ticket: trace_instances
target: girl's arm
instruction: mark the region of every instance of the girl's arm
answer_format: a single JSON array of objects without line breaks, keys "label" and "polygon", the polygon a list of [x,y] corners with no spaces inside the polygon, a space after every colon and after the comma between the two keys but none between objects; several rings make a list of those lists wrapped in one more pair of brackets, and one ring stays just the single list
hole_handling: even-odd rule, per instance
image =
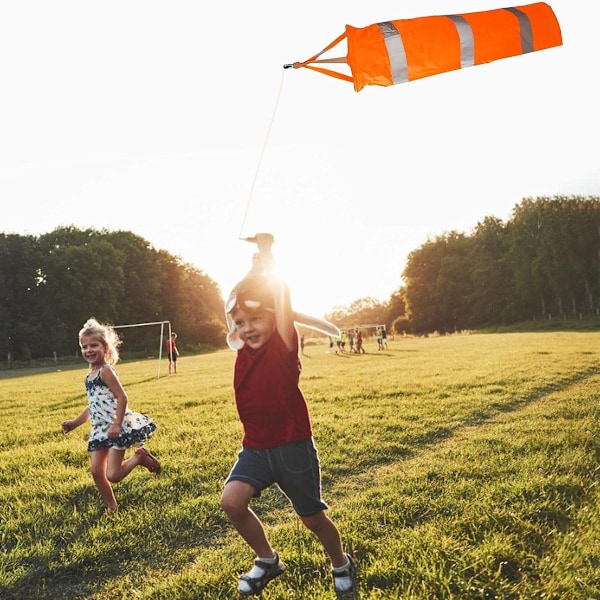
[{"label": "girl's arm", "polygon": [[102,370],[100,375],[102,380],[109,388],[116,400],[117,406],[113,424],[108,431],[108,437],[114,438],[119,436],[124,417],[128,402],[128,397],[114,369],[109,367]]},{"label": "girl's arm", "polygon": [[86,409],[75,418],[64,421],[61,425],[63,432],[66,434],[78,427],[89,420],[89,412],[86,406]]}]

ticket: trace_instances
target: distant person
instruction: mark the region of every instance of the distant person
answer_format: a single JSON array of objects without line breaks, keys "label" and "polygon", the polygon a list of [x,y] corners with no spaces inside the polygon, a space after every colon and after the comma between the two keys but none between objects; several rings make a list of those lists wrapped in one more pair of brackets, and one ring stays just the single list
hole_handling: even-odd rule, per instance
[{"label": "distant person", "polygon": [[[86,323],[79,333],[79,342],[83,357],[89,364],[90,369],[85,378],[85,388],[88,399],[88,404],[85,410],[74,419],[67,420],[62,423],[62,430],[66,434],[91,419],[91,430],[88,440],[92,475],[108,513],[117,511],[117,504],[111,484],[121,481],[137,466],[142,466],[152,473],[160,474],[161,470],[160,462],[151,454],[143,446],[156,430],[156,425],[149,417],[128,408],[128,397],[113,366],[119,359],[118,348],[121,342],[114,329],[91,318]],[[128,460],[123,460],[126,448],[139,446]]]},{"label": "distant person", "polygon": [[383,327],[379,326],[378,325],[376,332],[377,342],[378,346],[378,350],[383,350],[382,328]]},{"label": "distant person", "polygon": [[363,336],[362,332],[358,327],[355,332],[356,342],[356,353],[366,353],[366,352],[363,346]]},{"label": "distant person", "polygon": [[329,336],[329,353],[333,354],[335,351],[335,339],[337,339],[333,336]]},{"label": "distant person", "polygon": [[381,341],[382,349],[386,349],[388,348],[387,341],[387,334],[386,327],[384,326],[382,327],[381,336]]},{"label": "distant person", "polygon": [[302,354],[304,354],[305,340],[305,336],[303,333],[300,338],[301,355]]},{"label": "distant person", "polygon": [[354,343],[355,345],[355,335],[353,330],[348,330],[347,334],[347,338],[349,346],[350,352],[351,353],[355,352]]},{"label": "distant person", "polygon": [[321,476],[319,459],[312,435],[312,428],[306,401],[299,387],[301,365],[298,353],[298,339],[289,291],[285,283],[270,276],[275,265],[270,248],[274,238],[269,234],[258,234],[255,239],[260,252],[255,256],[253,269],[246,278],[236,285],[226,305],[226,316],[229,327],[228,344],[237,351],[234,372],[234,387],[236,407],[244,430],[242,448],[224,486],[221,505],[232,524],[256,555],[253,567],[239,578],[238,591],[242,596],[258,595],[270,581],[284,573],[285,566],[272,546],[258,517],[250,507],[250,501],[275,483],[287,497],[302,523],[316,535],[330,559],[334,588],[338,594],[352,594],[356,589],[356,571],[353,559],[344,552],[338,528],[324,512],[328,507],[321,496]]},{"label": "distant person", "polygon": [[176,344],[177,334],[178,333],[172,332],[170,338],[166,340],[166,347],[169,363],[169,374],[177,374],[177,360],[179,356],[179,352]]}]

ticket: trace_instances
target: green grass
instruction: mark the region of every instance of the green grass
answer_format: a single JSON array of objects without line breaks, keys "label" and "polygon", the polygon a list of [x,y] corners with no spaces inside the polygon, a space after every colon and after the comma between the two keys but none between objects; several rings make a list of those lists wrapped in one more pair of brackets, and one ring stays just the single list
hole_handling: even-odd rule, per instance
[{"label": "green grass", "polygon": [[[377,352],[375,343],[366,341],[367,355],[330,355],[324,345],[307,345],[301,384],[309,403],[323,471],[324,496],[348,548],[358,560],[361,599],[540,599],[565,600],[597,598],[600,587],[600,428],[599,424],[600,332],[545,332],[391,339],[388,351]],[[83,378],[87,368],[0,378],[0,599],[184,600],[237,598],[235,576],[249,567],[254,556],[228,524],[218,505],[223,482],[234,460],[242,436],[230,390],[234,352],[221,351],[180,359],[178,375],[157,377],[156,361],[122,363],[118,369],[134,409],[151,415],[160,427],[148,447],[162,460],[164,471],[158,478],[139,468],[115,488],[120,512],[107,518],[91,478],[86,447],[88,425],[63,436],[59,423],[84,408]],[[253,504],[289,570],[262,593],[262,599],[334,599],[326,557],[316,539],[301,526],[284,498],[273,488]]]}]

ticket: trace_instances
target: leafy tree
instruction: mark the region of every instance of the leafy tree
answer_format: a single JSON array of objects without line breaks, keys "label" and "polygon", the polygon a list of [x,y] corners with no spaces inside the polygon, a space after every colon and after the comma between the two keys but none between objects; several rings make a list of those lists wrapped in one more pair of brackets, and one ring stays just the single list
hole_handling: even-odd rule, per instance
[{"label": "leafy tree", "polygon": [[513,292],[509,266],[506,257],[509,246],[508,231],[501,220],[493,217],[486,217],[482,222],[478,223],[474,231],[471,261],[471,281],[472,297],[470,301],[471,307],[471,313],[469,323],[471,327],[477,327],[486,326],[497,323],[499,319],[504,322],[510,320],[510,314],[507,308],[511,304]]},{"label": "leafy tree", "polygon": [[403,273],[405,287],[402,295],[406,303],[406,317],[397,319],[397,326],[420,333],[435,331],[447,332],[467,327],[478,327],[515,322],[536,318],[548,319],[553,316],[572,317],[600,313],[600,198],[558,197],[551,198],[525,199],[514,208],[511,219],[505,226],[500,220],[488,217],[478,224],[472,236],[452,232],[431,240],[410,253]]},{"label": "leafy tree", "polygon": [[[39,237],[0,234],[0,349],[5,356],[9,353],[17,360],[78,353],[77,332],[90,316],[117,325],[169,320],[180,335],[180,346],[200,349],[203,345],[222,346],[225,339],[225,322],[219,288],[207,275],[164,251],[157,251],[144,239],[130,232],[61,227]],[[157,335],[146,328],[131,328],[125,330],[126,347],[155,351]]]},{"label": "leafy tree", "polygon": [[219,291],[210,278],[201,271],[189,264],[183,264],[181,270],[183,277],[181,290],[186,299],[184,304],[185,312],[180,317],[187,333],[197,343],[202,342],[217,346],[222,343],[224,314],[223,303]]},{"label": "leafy tree", "polygon": [[111,320],[117,312],[119,304],[119,297],[124,286],[123,257],[104,236],[93,230],[82,231],[75,228],[60,228],[39,237],[40,269],[42,275],[43,323],[50,333],[49,340],[52,344],[52,350],[62,354],[76,353],[78,349],[76,335],[82,325],[91,315],[101,320]]},{"label": "leafy tree", "polygon": [[405,292],[405,288],[402,287],[392,294],[387,304],[387,314],[385,319],[386,329],[393,330],[400,332],[402,330],[395,329],[394,324],[398,319],[406,319],[406,304],[404,296]]},{"label": "leafy tree", "polygon": [[437,308],[439,300],[435,283],[439,272],[442,259],[441,244],[437,241],[429,240],[419,248],[410,252],[402,275],[405,282],[405,290],[406,314],[411,324],[412,330],[417,333],[424,333],[439,329],[440,322],[437,318]]},{"label": "leafy tree", "polygon": [[599,268],[598,252],[599,246],[598,228],[600,224],[600,200],[596,198],[565,197],[545,198],[526,199],[514,210],[511,225],[511,243],[509,253],[513,271],[516,292],[524,309],[520,314],[521,319],[534,317],[549,318],[553,315],[566,316],[567,312],[574,315],[584,311],[584,307],[589,307],[590,312],[594,312],[599,292],[597,272]]},{"label": "leafy tree", "polygon": [[326,315],[326,319],[334,323],[339,327],[353,327],[358,325],[375,324],[385,324],[386,322],[388,307],[387,303],[382,303],[376,299],[371,297],[366,297],[355,301],[350,305],[346,307],[340,306],[335,308],[330,314]]},{"label": "leafy tree", "polygon": [[438,310],[438,317],[440,324],[439,330],[445,332],[462,330],[467,328],[472,310],[471,303],[472,297],[471,270],[472,252],[473,242],[471,238],[463,234],[451,232],[441,240],[443,252],[442,259],[436,282],[436,286],[439,299]]},{"label": "leafy tree", "polygon": [[117,231],[101,233],[105,238],[119,254],[119,259],[123,273],[123,284],[120,289],[117,305],[114,309],[114,320],[122,324],[127,324],[139,322],[150,322],[162,320],[161,292],[164,282],[161,272],[159,257],[160,253],[146,240],[139,236],[127,231]]},{"label": "leafy tree", "polygon": [[403,274],[406,285],[405,298],[407,315],[415,332],[420,333],[435,331],[448,332],[466,327],[470,313],[469,299],[471,287],[468,264],[471,244],[464,234],[450,232],[426,243],[420,248],[410,253]]},{"label": "leafy tree", "polygon": [[0,234],[0,352],[2,357],[6,357],[10,354],[13,358],[28,357],[40,341],[40,337],[36,333],[39,316],[39,265],[35,240],[34,236],[21,236],[14,234]]}]

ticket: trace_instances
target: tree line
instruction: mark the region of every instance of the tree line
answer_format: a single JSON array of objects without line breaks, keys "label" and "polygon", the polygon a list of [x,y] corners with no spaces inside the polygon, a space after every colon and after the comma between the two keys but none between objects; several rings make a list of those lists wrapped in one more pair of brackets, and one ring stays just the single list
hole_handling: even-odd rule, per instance
[{"label": "tree line", "polygon": [[488,217],[478,224],[470,235],[454,232],[447,233],[429,241],[409,254],[402,276],[405,284],[401,292],[406,308],[405,315],[396,318],[394,328],[416,333],[433,332],[450,332],[536,320],[579,318],[600,315],[600,197],[557,196],[533,199],[527,198],[514,208],[510,219],[505,223],[495,217]]},{"label": "tree line", "polygon": [[[163,250],[156,250],[144,239],[130,232],[60,227],[49,233],[38,236],[10,234],[0,234],[0,356],[22,361],[43,357],[76,355],[79,351],[77,333],[90,316],[115,325],[170,321],[183,344],[190,350],[198,350],[203,346],[222,347],[225,334],[222,299],[218,285],[201,271]],[[124,339],[123,349],[157,353],[160,330],[156,326],[123,329],[119,332]]]},{"label": "tree line", "polygon": [[357,300],[347,307],[337,307],[326,317],[341,327],[350,327],[370,323],[385,324],[390,332],[424,334],[436,332],[444,333],[509,325],[533,320],[574,319],[600,315],[600,197],[557,196],[533,199],[527,198],[514,207],[511,218],[505,223],[496,217],[487,217],[469,234],[451,231],[431,239],[410,253],[401,275],[403,283],[385,303],[370,297]]},{"label": "tree line", "polygon": [[[368,297],[332,311],[327,318],[342,328],[369,323],[385,324],[389,331],[423,334],[437,331],[443,333],[556,318],[578,318],[600,315],[600,197],[558,196],[522,200],[506,223],[495,217],[487,217],[469,234],[453,231],[438,235],[410,253],[401,275],[403,283],[384,304]],[[146,240],[130,232],[61,227],[39,237],[0,233],[0,356],[26,361],[32,358],[78,354],[77,333],[89,316],[118,325],[169,320],[184,346],[191,351],[224,346],[225,328],[222,297],[218,285],[203,272],[163,250],[155,250]],[[158,333],[150,328],[134,328],[124,331],[125,348],[156,352]]]}]

